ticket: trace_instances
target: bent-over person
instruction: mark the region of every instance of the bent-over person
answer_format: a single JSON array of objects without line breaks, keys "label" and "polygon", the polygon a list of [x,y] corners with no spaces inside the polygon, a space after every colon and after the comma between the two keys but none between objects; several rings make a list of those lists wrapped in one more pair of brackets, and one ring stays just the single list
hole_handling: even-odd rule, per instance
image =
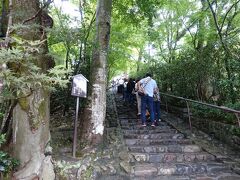
[{"label": "bent-over person", "polygon": [[157,85],[156,81],[153,78],[152,80],[152,75],[149,73],[147,73],[145,78],[141,79],[138,83],[143,89],[144,90],[144,94],[141,98],[141,114],[142,126],[146,126],[146,109],[148,108],[150,114],[151,126],[155,126],[154,120],[155,120],[154,116],[154,112],[153,105],[154,105],[153,101],[153,97],[154,91],[158,88]]}]

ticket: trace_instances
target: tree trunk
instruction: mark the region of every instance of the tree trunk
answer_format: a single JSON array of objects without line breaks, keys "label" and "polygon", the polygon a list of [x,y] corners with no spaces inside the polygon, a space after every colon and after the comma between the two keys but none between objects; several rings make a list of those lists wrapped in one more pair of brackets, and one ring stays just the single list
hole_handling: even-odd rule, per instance
[{"label": "tree trunk", "polygon": [[[29,180],[34,179],[53,180],[55,177],[51,160],[51,156],[47,156],[46,149],[50,140],[49,121],[49,93],[40,88],[40,89],[34,91],[27,97],[19,99],[17,104],[14,109],[13,116],[13,153],[16,158],[20,160],[21,165],[17,172],[13,174],[13,179]],[[25,40],[44,40],[41,38],[47,38],[43,35],[43,31],[42,27],[32,25],[41,25],[41,15],[39,0],[9,0],[10,13],[8,35],[10,36],[18,36]],[[34,54],[37,60],[36,64],[40,67],[42,72],[45,72],[48,67],[49,61],[47,54],[47,45],[46,42],[39,48],[38,54]],[[24,24],[29,27],[21,27],[12,31],[10,25]]]},{"label": "tree trunk", "polygon": [[[197,62],[199,62],[200,65],[203,60],[204,60],[204,43],[205,37],[204,33],[205,23],[205,14],[204,12],[198,20],[198,26],[197,37],[197,41],[196,45],[194,42],[194,46],[195,46]],[[199,101],[203,101],[207,100],[204,97],[204,93],[203,93],[205,90],[203,84],[208,78],[206,73],[206,76],[199,75],[198,77],[198,81],[196,83],[197,90],[196,88],[197,93],[197,97]],[[203,13],[206,8],[207,4],[206,5],[206,0],[201,0],[201,3],[202,7],[201,8]]]},{"label": "tree trunk", "polygon": [[[208,4],[212,14],[214,22],[217,31],[218,37],[219,35],[219,40],[225,53],[224,61],[225,69],[226,69],[229,86],[228,89],[229,89],[229,93],[228,93],[231,100],[233,104],[236,102],[236,93],[234,89],[234,83],[235,79],[232,70],[233,69],[230,61],[228,60],[230,59],[234,59],[226,42],[223,37],[223,34],[222,27],[218,24],[217,15],[209,1],[210,0],[207,0]],[[239,1],[237,1],[235,5],[239,3]],[[225,18],[227,15],[226,13]],[[232,7],[234,7],[233,5]],[[223,22],[224,24],[224,21]]]},{"label": "tree trunk", "polygon": [[8,19],[7,15],[8,7],[8,0],[2,0],[1,3],[1,12],[0,27],[0,37],[5,37],[7,29],[7,25]]},{"label": "tree trunk", "polygon": [[85,111],[83,124],[85,127],[80,129],[85,129],[85,131],[82,138],[87,139],[89,144],[93,145],[101,142],[104,129],[104,123],[106,112],[106,97],[107,75],[107,57],[110,35],[110,24],[112,4],[112,0],[98,0],[97,12],[96,19],[96,42],[95,47],[93,53],[92,67],[91,72],[92,72],[91,77],[91,90],[90,107]]},{"label": "tree trunk", "polygon": [[143,52],[142,48],[140,48],[138,57],[137,66],[137,72],[141,71],[140,70],[140,65],[142,58]]}]

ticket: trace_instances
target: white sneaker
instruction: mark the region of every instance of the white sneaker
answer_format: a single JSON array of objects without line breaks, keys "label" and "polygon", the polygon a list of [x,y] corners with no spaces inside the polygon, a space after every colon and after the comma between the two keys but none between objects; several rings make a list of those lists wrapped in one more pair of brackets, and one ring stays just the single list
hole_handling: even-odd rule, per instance
[{"label": "white sneaker", "polygon": [[161,122],[163,120],[159,119],[158,121]]}]

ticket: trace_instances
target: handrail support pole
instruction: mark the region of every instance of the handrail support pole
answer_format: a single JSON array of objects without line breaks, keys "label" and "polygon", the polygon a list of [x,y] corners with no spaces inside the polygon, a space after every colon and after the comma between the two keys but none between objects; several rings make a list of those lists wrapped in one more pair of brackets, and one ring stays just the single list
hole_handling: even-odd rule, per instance
[{"label": "handrail support pole", "polygon": [[186,99],[185,101],[187,106],[188,117],[189,125],[190,130],[192,131],[192,126],[190,112],[189,103]]},{"label": "handrail support pole", "polygon": [[168,107],[167,98],[166,101],[166,111],[168,114],[169,110],[168,112]]},{"label": "handrail support pole", "polygon": [[240,128],[240,122],[239,113],[235,113],[235,115],[238,121],[238,125]]}]

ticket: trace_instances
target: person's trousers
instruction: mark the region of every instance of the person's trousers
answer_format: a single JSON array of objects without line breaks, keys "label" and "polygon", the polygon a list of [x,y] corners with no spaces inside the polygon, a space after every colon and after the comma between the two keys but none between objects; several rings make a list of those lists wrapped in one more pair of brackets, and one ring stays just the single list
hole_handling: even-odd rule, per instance
[{"label": "person's trousers", "polygon": [[150,119],[153,124],[154,122],[154,117],[153,102],[153,97],[151,97],[147,95],[143,96],[141,98],[141,117],[143,125],[145,122],[146,124],[146,109],[148,108],[150,115]]},{"label": "person's trousers", "polygon": [[137,106],[138,114],[141,114],[141,96],[138,95],[138,93],[136,93]]},{"label": "person's trousers", "polygon": [[154,101],[154,107],[153,105],[154,112],[154,116],[156,121],[157,119],[157,122],[160,118],[160,101]]}]

